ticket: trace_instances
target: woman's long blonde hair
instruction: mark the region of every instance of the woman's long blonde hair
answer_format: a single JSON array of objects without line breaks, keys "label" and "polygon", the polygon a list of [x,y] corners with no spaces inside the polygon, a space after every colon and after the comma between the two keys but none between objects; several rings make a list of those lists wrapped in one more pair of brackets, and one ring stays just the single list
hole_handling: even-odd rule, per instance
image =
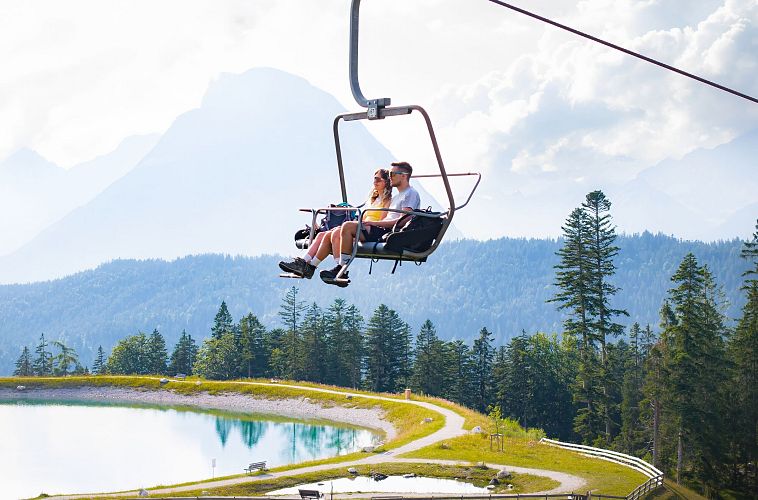
[{"label": "woman's long blonde hair", "polygon": [[388,169],[378,169],[374,174],[374,176],[379,175],[384,181],[384,189],[381,193],[376,189],[371,189],[369,196],[369,200],[371,204],[374,204],[377,199],[381,197],[381,206],[385,208],[389,206],[392,196],[392,188]]}]

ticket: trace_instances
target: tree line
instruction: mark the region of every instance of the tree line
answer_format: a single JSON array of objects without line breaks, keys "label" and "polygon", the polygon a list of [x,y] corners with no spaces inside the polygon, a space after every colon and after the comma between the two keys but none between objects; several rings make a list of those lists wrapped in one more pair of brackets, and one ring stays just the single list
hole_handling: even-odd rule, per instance
[{"label": "tree line", "polygon": [[[742,290],[748,299],[734,328],[725,315],[726,304],[715,275],[691,253],[686,254],[671,278],[671,289],[661,305],[659,325],[633,323],[627,330],[616,321],[628,313],[612,302],[619,289],[612,284],[619,251],[610,213],[611,203],[601,191],[594,191],[565,219],[563,245],[557,252],[560,262],[555,267],[555,295],[549,300],[565,313],[562,334],[522,333],[499,347],[484,326],[470,345],[460,340],[441,340],[433,323],[427,319],[415,333],[396,311],[381,303],[366,320],[356,307],[339,298],[326,308],[300,300],[298,287],[289,288],[279,307],[280,327],[266,328],[251,311],[236,322],[222,301],[209,335],[200,345],[184,330],[170,355],[161,332],[141,333],[120,340],[107,358],[101,346],[92,367],[92,373],[194,375],[220,380],[266,377],[309,381],[381,392],[398,392],[410,387],[415,392],[441,397],[484,412],[496,408],[525,427],[541,428],[552,437],[613,449],[645,458],[681,482],[694,484],[710,495],[727,488],[748,492],[758,489],[755,465],[758,455],[758,223],[752,239],[744,244],[741,256],[750,263]],[[25,347],[16,365],[16,375],[62,375],[86,372],[71,349],[56,341],[59,353],[53,356],[43,335],[34,355]]]}]

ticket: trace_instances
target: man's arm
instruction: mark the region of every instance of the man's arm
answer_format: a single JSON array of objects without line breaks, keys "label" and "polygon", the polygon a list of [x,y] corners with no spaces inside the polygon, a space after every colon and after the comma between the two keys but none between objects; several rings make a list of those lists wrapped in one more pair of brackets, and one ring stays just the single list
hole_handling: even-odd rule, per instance
[{"label": "man's arm", "polygon": [[[373,226],[390,229],[392,228],[400,217],[389,220],[385,219],[378,221],[364,221],[363,226]],[[413,210],[411,207],[404,207],[402,210],[409,212]],[[389,212],[389,214],[397,214],[397,212]],[[399,214],[401,217],[405,214]]]}]

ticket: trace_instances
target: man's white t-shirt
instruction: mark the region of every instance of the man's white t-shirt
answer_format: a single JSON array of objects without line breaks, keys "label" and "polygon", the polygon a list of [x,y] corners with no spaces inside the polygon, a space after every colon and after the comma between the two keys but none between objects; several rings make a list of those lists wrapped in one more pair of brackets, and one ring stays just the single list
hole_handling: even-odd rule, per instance
[{"label": "man's white t-shirt", "polygon": [[[392,198],[389,207],[391,209],[402,210],[408,207],[417,210],[420,208],[420,197],[417,191],[412,186],[408,186],[405,191],[398,191]],[[404,215],[404,214],[397,212],[389,212],[386,217],[386,220],[393,220],[398,219]]]}]

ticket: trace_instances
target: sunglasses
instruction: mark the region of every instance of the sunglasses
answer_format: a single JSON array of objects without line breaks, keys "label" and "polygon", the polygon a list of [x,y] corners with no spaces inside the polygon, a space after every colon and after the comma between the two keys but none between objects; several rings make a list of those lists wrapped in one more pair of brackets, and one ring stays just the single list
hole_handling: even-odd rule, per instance
[{"label": "sunglasses", "polygon": [[390,174],[390,176],[401,175],[407,175],[407,172],[397,171],[391,171]]},{"label": "sunglasses", "polygon": [[376,182],[384,180],[386,180],[382,177],[374,177],[374,182]]}]

